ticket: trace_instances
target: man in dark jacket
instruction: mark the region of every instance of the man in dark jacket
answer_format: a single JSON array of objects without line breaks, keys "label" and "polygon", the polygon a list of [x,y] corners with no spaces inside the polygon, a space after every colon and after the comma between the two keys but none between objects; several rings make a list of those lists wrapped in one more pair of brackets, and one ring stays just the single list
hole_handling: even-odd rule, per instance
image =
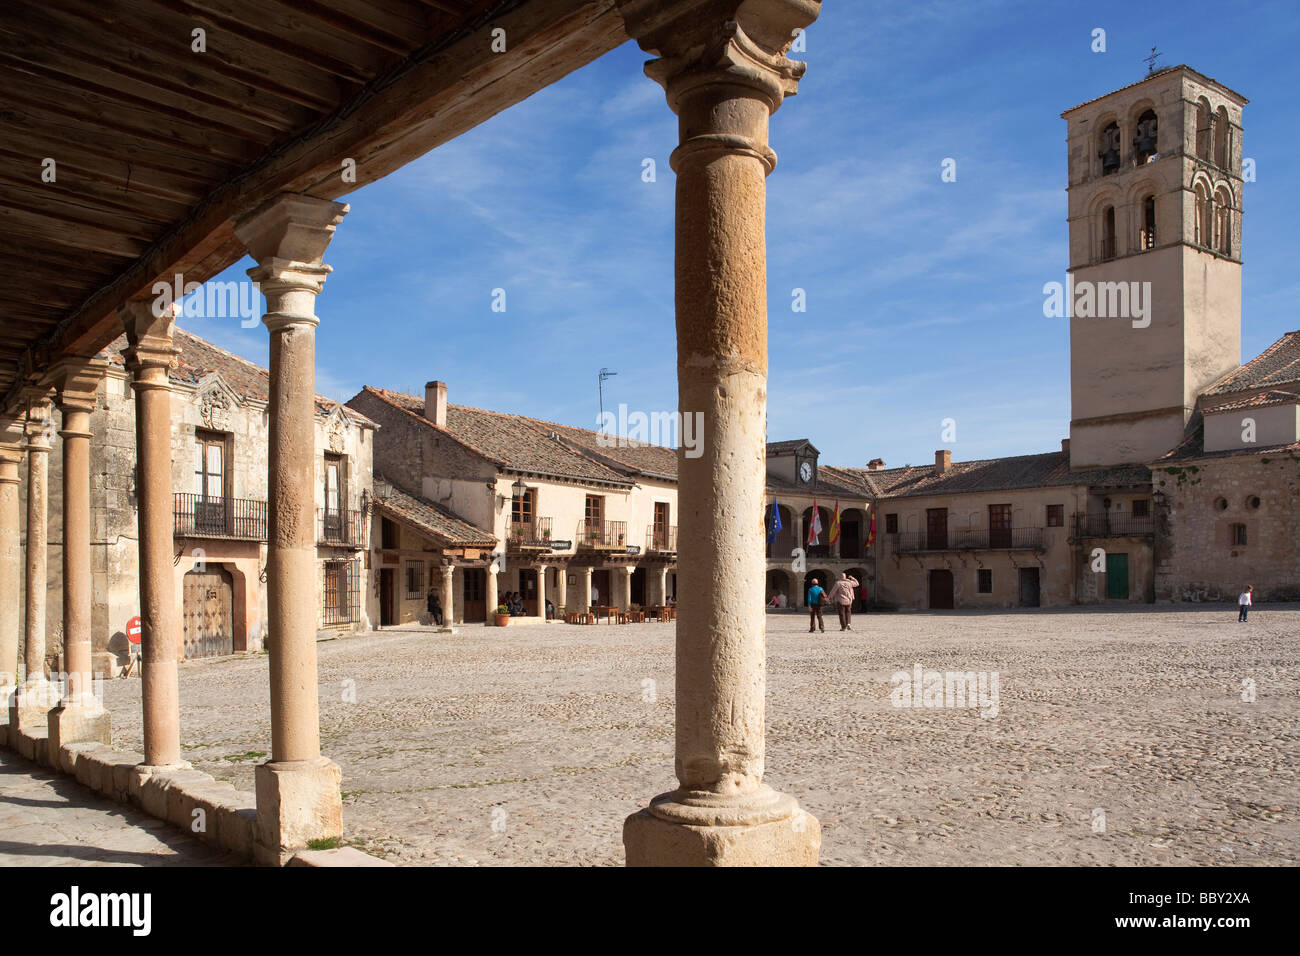
[{"label": "man in dark jacket", "polygon": [[443,623],[443,611],[441,606],[440,597],[435,589],[430,589],[427,599],[427,609],[434,623],[440,627]]}]

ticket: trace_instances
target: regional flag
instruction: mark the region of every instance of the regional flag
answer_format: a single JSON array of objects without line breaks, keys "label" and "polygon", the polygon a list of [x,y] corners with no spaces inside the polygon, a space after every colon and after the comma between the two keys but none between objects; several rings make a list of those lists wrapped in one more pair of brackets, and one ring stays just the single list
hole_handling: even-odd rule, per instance
[{"label": "regional flag", "polygon": [[778,533],[782,530],[783,527],[780,516],[779,504],[774,498],[771,510],[771,518],[769,522],[767,537],[766,539],[769,544],[774,543]]},{"label": "regional flag", "polygon": [[807,541],[807,546],[815,546],[820,544],[820,535],[822,528],[819,510],[816,499],[814,500]]},{"label": "regional flag", "polygon": [[872,509],[871,514],[869,537],[866,543],[867,548],[870,548],[874,542],[876,535],[876,517]]},{"label": "regional flag", "polygon": [[840,536],[840,530],[839,507],[838,500],[836,500],[829,533],[829,544],[834,545]]}]

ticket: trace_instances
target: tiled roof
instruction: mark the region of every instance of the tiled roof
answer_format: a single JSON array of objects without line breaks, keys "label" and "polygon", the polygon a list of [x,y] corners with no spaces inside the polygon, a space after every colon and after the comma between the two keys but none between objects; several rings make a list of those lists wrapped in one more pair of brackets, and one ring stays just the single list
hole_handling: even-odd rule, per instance
[{"label": "tiled roof", "polygon": [[677,450],[643,442],[625,442],[611,446],[603,446],[598,439],[598,433],[592,430],[569,426],[540,423],[586,453],[594,455],[615,469],[628,474],[677,481]]},{"label": "tiled roof", "polygon": [[852,468],[880,488],[881,496],[886,498],[999,491],[1066,485],[1150,485],[1150,469],[1141,465],[1079,470],[1070,470],[1068,452],[1053,452],[1041,454],[952,463],[942,474],[934,464],[870,471]]},{"label": "tiled roof", "polygon": [[430,428],[444,432],[467,447],[503,467],[522,472],[629,486],[633,483],[623,474],[552,436],[563,432],[582,431],[532,418],[447,404],[447,426],[441,430],[424,416],[424,399],[370,386],[365,386],[365,390],[393,406],[405,411]]},{"label": "tiled roof", "polygon": [[1291,383],[1300,383],[1300,329],[1285,334],[1258,356],[1225,377],[1201,394],[1208,396],[1261,388],[1268,388]]},{"label": "tiled roof", "polygon": [[779,494],[811,495],[824,498],[836,496],[850,498],[867,498],[874,497],[876,493],[873,487],[861,478],[855,469],[847,469],[824,465],[818,465],[815,482],[810,485],[791,481],[769,471],[766,477],[766,490],[774,495]]},{"label": "tiled roof", "polygon": [[[174,343],[179,352],[176,365],[169,372],[169,381],[175,385],[195,387],[210,373],[216,372],[225,384],[242,400],[269,401],[269,371],[250,361],[219,347],[177,326],[174,331]],[[363,414],[317,394],[315,400],[317,414],[324,417],[340,406],[351,420],[366,423],[371,421]],[[104,350],[112,363],[120,367],[125,366],[123,352],[127,347],[126,335],[121,335]]]},{"label": "tiled roof", "polygon": [[1152,464],[1154,468],[1186,461],[1201,459],[1270,454],[1286,451],[1300,452],[1300,442],[1280,445],[1255,446],[1210,452],[1204,451],[1204,418],[1197,413],[1189,423],[1183,441],[1177,446]]},{"label": "tiled roof", "polygon": [[799,439],[785,440],[774,442],[767,442],[766,449],[768,454],[779,453],[787,451],[792,451],[806,445],[815,453],[818,452],[816,448],[812,446],[810,440],[806,439]]},{"label": "tiled roof", "polygon": [[1190,73],[1200,80],[1219,87],[1223,90],[1241,99],[1244,104],[1250,101],[1236,91],[1229,88],[1220,82],[1184,64],[1180,64],[1161,68],[1150,73],[1140,80],[1086,101],[1064,111],[1062,116],[1109,96],[1140,85],[1150,80],[1173,71],[1185,71]]},{"label": "tiled roof", "polygon": [[492,548],[497,542],[492,534],[462,520],[434,503],[393,487],[386,497],[375,497],[374,506],[377,512],[407,523],[440,543],[459,546]]},{"label": "tiled roof", "polygon": [[1300,390],[1294,391],[1271,389],[1245,398],[1205,407],[1202,411],[1207,414],[1278,405],[1300,403]]}]

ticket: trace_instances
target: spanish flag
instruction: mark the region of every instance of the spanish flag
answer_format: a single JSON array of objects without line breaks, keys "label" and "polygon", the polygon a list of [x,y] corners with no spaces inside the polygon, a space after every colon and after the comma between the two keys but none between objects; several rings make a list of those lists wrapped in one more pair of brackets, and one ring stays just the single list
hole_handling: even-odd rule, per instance
[{"label": "spanish flag", "polygon": [[836,500],[829,533],[829,544],[833,545],[840,538],[840,530],[839,507],[838,500]]},{"label": "spanish flag", "polygon": [[[874,542],[876,537],[876,517],[873,509],[871,509],[870,526],[869,536],[866,543],[866,547],[870,548]],[[870,505],[867,506],[870,510]]]}]

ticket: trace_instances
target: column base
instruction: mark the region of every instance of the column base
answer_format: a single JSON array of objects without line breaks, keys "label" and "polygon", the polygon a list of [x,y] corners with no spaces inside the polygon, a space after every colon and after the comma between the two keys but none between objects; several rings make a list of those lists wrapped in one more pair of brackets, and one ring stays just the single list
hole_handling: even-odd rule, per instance
[{"label": "column base", "polygon": [[93,742],[111,746],[111,714],[101,707],[94,708],[75,704],[61,705],[48,712],[47,719],[49,757],[51,765],[62,768],[65,772],[72,772],[72,766],[62,766],[61,749],[65,744]]},{"label": "column base", "polygon": [[297,851],[307,848],[309,841],[342,837],[341,768],[325,756],[312,760],[302,761],[264,762],[255,768],[257,821],[254,857],[259,864],[284,866]]},{"label": "column base", "polygon": [[627,866],[685,866],[689,867],[754,866],[816,866],[822,838],[818,820],[800,808],[794,798],[765,786],[755,793],[739,797],[678,790],[655,797],[648,807],[626,818],[623,834]]}]

